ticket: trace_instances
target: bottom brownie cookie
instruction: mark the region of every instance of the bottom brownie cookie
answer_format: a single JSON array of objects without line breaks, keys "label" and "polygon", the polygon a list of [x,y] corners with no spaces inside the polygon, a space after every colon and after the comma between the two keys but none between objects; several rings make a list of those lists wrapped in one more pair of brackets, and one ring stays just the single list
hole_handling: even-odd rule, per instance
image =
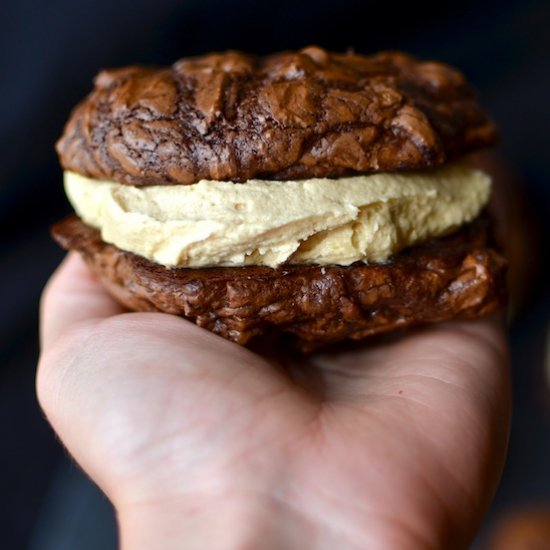
[{"label": "bottom brownie cookie", "polygon": [[384,264],[368,265],[357,263],[351,266],[304,266],[284,265],[276,269],[264,267],[174,268],[167,268],[103,242],[97,230],[85,224],[76,216],[71,216],[52,227],[53,237],[65,248],[79,251],[110,293],[129,309],[139,311],[160,311],[182,316],[211,331],[244,346],[257,336],[283,332],[295,335],[298,347],[305,352],[327,344],[349,339],[355,340],[399,328],[455,318],[475,318],[494,311],[504,303],[506,262],[490,245],[487,220],[479,219],[449,237],[432,241],[403,252]]}]

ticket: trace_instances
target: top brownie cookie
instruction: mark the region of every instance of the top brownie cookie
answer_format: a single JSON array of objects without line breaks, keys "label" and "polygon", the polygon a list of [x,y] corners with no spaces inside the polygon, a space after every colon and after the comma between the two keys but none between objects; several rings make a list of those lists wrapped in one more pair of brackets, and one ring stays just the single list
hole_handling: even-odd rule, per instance
[{"label": "top brownie cookie", "polygon": [[357,173],[425,168],[442,164],[475,149],[492,144],[496,138],[495,127],[479,107],[474,93],[460,72],[442,63],[420,61],[404,53],[386,52],[371,56],[330,53],[318,47],[311,47],[295,52],[286,52],[264,57],[257,57],[231,52],[181,59],[169,68],[131,67],[100,72],[95,81],[95,89],[74,111],[57,146],[63,167],[87,176],[134,185],[191,184],[203,179],[240,181],[255,178],[286,180],[319,177],[335,177]]}]

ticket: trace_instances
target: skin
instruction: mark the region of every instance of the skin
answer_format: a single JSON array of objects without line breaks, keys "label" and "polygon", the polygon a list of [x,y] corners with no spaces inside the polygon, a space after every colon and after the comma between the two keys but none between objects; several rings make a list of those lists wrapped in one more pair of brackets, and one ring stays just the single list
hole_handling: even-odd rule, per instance
[{"label": "skin", "polygon": [[226,548],[230,549],[277,548],[354,549],[465,548],[469,544],[492,498],[502,470],[509,429],[509,384],[506,346],[502,321],[496,317],[474,321],[445,323],[390,338],[381,343],[349,351],[320,354],[284,364],[228,342],[178,317],[157,313],[126,313],[110,298],[77,256],[70,253],[44,290],[41,315],[42,352],[37,377],[38,397],[49,421],[74,458],[107,495],[117,511],[122,549]]}]

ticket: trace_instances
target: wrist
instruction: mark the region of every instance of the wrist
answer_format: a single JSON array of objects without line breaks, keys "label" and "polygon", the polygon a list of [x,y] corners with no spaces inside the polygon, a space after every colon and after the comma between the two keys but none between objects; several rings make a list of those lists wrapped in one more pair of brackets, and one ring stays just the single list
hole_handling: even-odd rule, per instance
[{"label": "wrist", "polygon": [[229,496],[215,500],[203,501],[191,497],[183,501],[169,501],[154,503],[125,505],[117,508],[121,550],[138,550],[154,548],[162,548],[168,550],[184,548],[190,549],[211,548],[236,549],[303,547],[294,539],[299,530],[292,528],[292,523],[279,506],[262,498]]},{"label": "wrist", "polygon": [[188,497],[183,500],[176,499],[116,506],[121,550],[148,550],[153,547],[165,550],[196,549],[251,550],[259,548],[268,550],[284,548],[289,550],[316,547],[336,548],[340,546],[350,548],[429,548],[442,546],[429,540],[431,536],[445,535],[433,532],[422,533],[402,522],[368,516],[349,526],[338,517],[313,519],[306,513],[294,509],[272,497],[226,495],[222,498],[207,499]]}]

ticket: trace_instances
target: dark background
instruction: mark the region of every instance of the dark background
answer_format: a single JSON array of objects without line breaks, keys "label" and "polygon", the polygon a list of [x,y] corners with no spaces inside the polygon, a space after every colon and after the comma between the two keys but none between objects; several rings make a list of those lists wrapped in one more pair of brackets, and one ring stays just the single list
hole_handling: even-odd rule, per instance
[{"label": "dark background", "polygon": [[0,318],[0,544],[1,548],[76,549],[115,547],[115,528],[110,506],[69,460],[40,413],[34,394],[34,372],[37,356],[37,315],[40,290],[63,255],[48,237],[48,226],[70,210],[62,192],[61,174],[53,147],[71,108],[90,90],[92,77],[102,68],[136,63],[168,64],[180,57],[213,50],[238,49],[260,53],[303,47],[312,42],[337,51],[352,47],[363,54],[384,49],[404,49],[418,56],[446,61],[461,68],[480,91],[483,103],[501,128],[501,150],[510,171],[519,174],[528,205],[519,215],[535,244],[539,233],[540,247],[531,247],[525,260],[530,282],[522,305],[511,326],[515,404],[510,453],[504,477],[484,530],[507,510],[532,502],[550,502],[550,398],[544,366],[550,315],[550,291],[544,283],[548,278],[548,215],[550,211],[549,111],[550,85],[550,3],[539,1],[492,2],[481,0],[433,5],[410,1],[402,8],[395,2],[326,1],[192,0],[183,3],[172,0],[114,0],[48,1],[0,2]]}]

